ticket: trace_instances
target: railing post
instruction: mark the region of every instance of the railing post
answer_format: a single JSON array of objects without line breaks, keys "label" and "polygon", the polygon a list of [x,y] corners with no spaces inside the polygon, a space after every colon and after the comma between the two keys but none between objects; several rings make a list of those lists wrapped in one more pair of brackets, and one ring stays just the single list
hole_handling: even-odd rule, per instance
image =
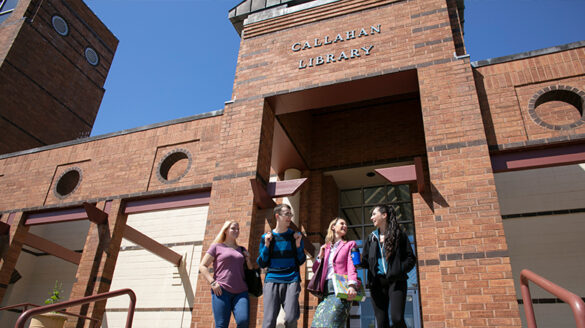
[{"label": "railing post", "polygon": [[520,278],[521,286],[521,291],[523,302],[523,308],[524,308],[527,325],[527,328],[536,328],[537,326],[536,322],[535,317],[531,295],[529,288],[529,281],[525,276],[521,274]]},{"label": "railing post", "polygon": [[542,277],[526,269],[525,269],[520,272],[521,289],[524,305],[528,327],[532,328],[536,327],[533,306],[528,285],[528,281],[532,281],[540,287],[570,305],[571,309],[572,309],[577,328],[585,328],[585,303],[578,295],[574,294]]},{"label": "railing post", "polygon": [[14,328],[23,328],[28,319],[32,316],[49,312],[63,310],[69,307],[90,303],[126,294],[130,297],[130,302],[126,324],[125,328],[131,328],[136,304],[136,294],[130,289],[123,289],[115,291],[100,294],[84,297],[80,299],[72,300],[64,302],[52,304],[27,310],[22,313],[17,320]]}]

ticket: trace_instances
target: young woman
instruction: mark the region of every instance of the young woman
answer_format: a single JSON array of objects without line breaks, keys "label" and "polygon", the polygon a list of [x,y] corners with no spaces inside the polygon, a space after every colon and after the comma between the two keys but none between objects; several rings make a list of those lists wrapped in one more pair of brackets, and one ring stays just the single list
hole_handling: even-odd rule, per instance
[{"label": "young woman", "polygon": [[[212,295],[212,307],[215,323],[215,327],[219,328],[228,327],[232,312],[238,328],[247,328],[249,324],[249,304],[248,289],[244,279],[244,260],[250,270],[254,267],[250,260],[250,255],[244,247],[238,246],[236,240],[239,235],[239,224],[234,221],[226,221],[217,236],[204,256],[200,265],[200,274],[207,280],[211,287]],[[213,264],[214,276],[210,274],[209,267]]]},{"label": "young woman", "polygon": [[[311,327],[345,327],[352,301],[357,294],[357,271],[351,259],[351,249],[357,246],[355,242],[346,240],[347,228],[346,221],[342,218],[335,218],[329,225],[325,241],[325,245],[321,247],[317,260],[313,265],[313,272],[316,272],[320,265],[324,265],[320,283],[321,288],[324,292],[324,298],[317,308],[312,322]],[[348,295],[348,300],[344,300],[336,297],[331,279],[334,273],[347,275],[349,284]]]},{"label": "young woman", "polygon": [[416,265],[416,259],[407,235],[398,225],[394,208],[381,204],[372,211],[371,220],[376,228],[368,237],[363,249],[361,265],[367,268],[367,285],[371,293],[371,300],[374,310],[377,328],[386,328],[390,327],[388,316],[389,302],[392,323],[392,327],[406,328],[404,314],[407,291],[407,274]]}]

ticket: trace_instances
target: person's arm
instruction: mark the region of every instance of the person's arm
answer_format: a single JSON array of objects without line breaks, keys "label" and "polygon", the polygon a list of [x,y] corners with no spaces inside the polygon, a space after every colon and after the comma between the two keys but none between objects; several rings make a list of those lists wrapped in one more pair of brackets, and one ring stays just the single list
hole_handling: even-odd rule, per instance
[{"label": "person's arm", "polygon": [[306,262],[306,256],[304,250],[304,243],[300,232],[296,232],[294,235],[295,241],[297,248],[296,247],[297,258],[299,266]]},{"label": "person's arm", "polygon": [[371,239],[368,235],[368,238],[367,238],[362,251],[360,267],[367,269],[369,269],[369,265],[368,260],[370,247]]},{"label": "person's arm", "polygon": [[402,236],[405,240],[405,243],[403,244],[405,248],[406,255],[406,259],[403,265],[404,272],[407,273],[411,271],[414,267],[416,264],[417,259],[412,248],[410,241],[407,234],[403,232],[402,231]]},{"label": "person's arm", "polygon": [[316,258],[314,262],[313,260],[312,272],[316,272],[320,265],[323,260],[323,259],[325,252],[326,245],[322,245],[320,248],[319,253]]},{"label": "person's arm", "polygon": [[[267,234],[263,235],[260,242],[259,251],[259,255],[257,259],[257,262],[260,268],[265,268],[269,265],[270,261],[270,253],[269,255],[270,242],[272,242],[272,235],[273,234],[267,233]],[[267,237],[270,234],[270,238]]]},{"label": "person's arm", "polygon": [[242,252],[245,258],[246,265],[249,270],[252,270],[257,268],[257,264],[255,264],[251,261],[250,254],[246,249],[247,248],[242,247]]},{"label": "person's arm", "polygon": [[351,255],[351,250],[356,247],[355,241],[350,241],[346,246],[347,254],[346,259],[347,259],[345,264],[346,266],[348,278],[348,291],[347,296],[348,301],[353,300],[357,295],[357,270],[352,260]]},{"label": "person's arm", "polygon": [[208,253],[206,253],[203,258],[200,264],[199,271],[200,273],[204,278],[210,285],[212,290],[215,295],[220,296],[222,293],[221,287],[219,285],[214,279],[209,270],[209,268],[212,264],[214,262],[215,258]]}]

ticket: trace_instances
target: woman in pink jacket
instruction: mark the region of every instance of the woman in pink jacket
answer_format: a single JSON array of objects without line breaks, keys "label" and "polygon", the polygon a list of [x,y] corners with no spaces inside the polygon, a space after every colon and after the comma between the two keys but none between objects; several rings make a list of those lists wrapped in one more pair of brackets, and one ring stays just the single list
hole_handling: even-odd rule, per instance
[{"label": "woman in pink jacket", "polygon": [[[347,229],[347,224],[344,219],[338,217],[331,221],[327,233],[325,244],[321,248],[317,259],[313,265],[313,272],[316,272],[320,265],[324,265],[320,283],[321,288],[324,292],[324,298],[318,306],[312,321],[311,327],[344,327],[348,317],[352,301],[357,294],[357,271],[351,259],[351,249],[357,246],[355,242],[346,240]],[[349,284],[347,301],[336,297],[334,292],[334,288],[331,280],[334,273],[338,274],[347,275]]]}]

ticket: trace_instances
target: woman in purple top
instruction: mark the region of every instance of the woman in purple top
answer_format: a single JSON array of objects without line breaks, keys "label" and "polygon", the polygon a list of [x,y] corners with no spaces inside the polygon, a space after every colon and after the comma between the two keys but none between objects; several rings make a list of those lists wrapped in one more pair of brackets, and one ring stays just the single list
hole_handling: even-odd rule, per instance
[{"label": "woman in purple top", "polygon": [[[244,260],[250,270],[254,267],[250,260],[250,255],[244,247],[238,246],[236,240],[239,235],[239,224],[234,221],[227,221],[223,226],[203,258],[200,265],[200,274],[210,283],[212,294],[212,307],[215,323],[215,327],[228,327],[232,311],[236,322],[237,327],[247,328],[249,324],[249,306],[248,289],[244,279]],[[213,264],[213,277],[210,272],[209,267]]]}]

